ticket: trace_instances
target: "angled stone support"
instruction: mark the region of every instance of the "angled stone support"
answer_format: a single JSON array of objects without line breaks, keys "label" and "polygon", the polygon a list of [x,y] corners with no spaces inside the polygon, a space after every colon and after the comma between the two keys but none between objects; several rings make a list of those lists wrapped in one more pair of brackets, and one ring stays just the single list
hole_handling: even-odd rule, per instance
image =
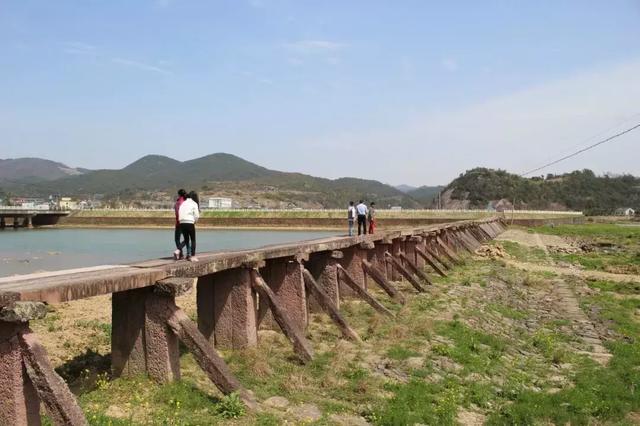
[{"label": "angled stone support", "polygon": [[[307,300],[302,272],[303,268],[302,264],[294,257],[267,259],[265,266],[260,269],[260,274],[272,291],[276,298],[279,306],[287,312],[287,316],[298,329],[303,332],[306,330],[308,323],[308,313]],[[258,313],[258,326],[266,320],[265,327],[274,328],[274,320],[269,310],[270,305],[261,300]]]},{"label": "angled stone support", "polygon": [[429,238],[424,248],[424,252],[428,255],[433,259],[434,259],[447,270],[453,269],[449,259],[447,260],[446,256],[443,252],[442,248],[438,245],[434,238]]},{"label": "angled stone support", "polygon": [[349,326],[330,297],[315,280],[311,274],[307,269],[303,269],[303,276],[306,287],[310,294],[313,294],[315,298],[329,316],[338,327],[344,338],[358,342],[362,342],[357,333]]},{"label": "angled stone support", "polygon": [[275,320],[285,335],[291,342],[295,352],[304,364],[313,360],[314,354],[311,345],[305,337],[301,330],[289,319],[288,314],[284,308],[279,305],[279,301],[277,297],[261,276],[259,270],[256,268],[251,271],[251,280],[254,288],[267,302]]},{"label": "angled stone support", "polygon": [[468,241],[466,237],[461,230],[457,229],[452,233],[450,234],[453,240],[454,240],[459,244],[457,245],[472,254],[474,250],[474,246]]},{"label": "angled stone support", "polygon": [[24,361],[28,375],[34,387],[39,398],[42,402],[48,415],[55,425],[83,426],[88,424],[84,415],[74,396],[64,381],[54,370],[50,363],[45,349],[37,340],[34,333],[30,331],[19,335],[20,342],[24,355]]},{"label": "angled stone support", "polygon": [[199,331],[195,323],[180,309],[175,304],[170,302],[166,305],[167,309],[164,312],[164,319],[171,330],[187,348],[191,353],[200,367],[214,384],[222,393],[227,394],[237,392],[240,397],[248,408],[255,410],[257,405],[253,397],[240,383],[231,372],[225,362],[217,353],[210,343]]},{"label": "angled stone support", "polygon": [[40,425],[40,401],[33,385],[27,373],[23,359],[22,348],[18,336],[27,330],[28,326],[24,324],[0,321],[0,425]]},{"label": "angled stone support", "polygon": [[[367,290],[363,289],[356,284],[345,269],[339,266],[339,279],[347,285],[351,287],[356,294],[371,306],[378,312],[391,317],[395,317],[395,315],[370,294]],[[401,294],[378,273],[377,276],[374,270],[372,277],[377,283],[379,281],[386,284],[380,286],[395,299],[400,299],[404,304],[404,299]],[[372,266],[365,262],[365,267],[370,270],[367,273],[371,273]]]},{"label": "angled stone support", "polygon": [[241,267],[222,271],[198,278],[197,285],[197,310],[198,328],[211,345],[219,348],[240,349],[257,345],[257,299],[251,283],[251,274],[248,268]]},{"label": "angled stone support", "polygon": [[[389,253],[387,253],[388,258],[396,270],[419,292],[423,292],[425,291],[421,284],[417,281],[409,271],[402,265],[401,261]],[[397,255],[401,256],[402,252]]]},{"label": "angled stone support", "polygon": [[0,425],[41,425],[40,404],[42,402],[49,417],[54,424],[77,426],[87,424],[85,417],[75,398],[64,381],[54,370],[50,363],[45,349],[39,343],[29,327],[29,320],[41,318],[46,314],[46,306],[38,302],[17,302],[0,310]]},{"label": "angled stone support", "polygon": [[474,251],[481,246],[481,242],[476,238],[470,230],[469,228],[466,228],[462,229],[461,234],[471,246],[472,247]]},{"label": "angled stone support", "polygon": [[436,241],[439,247],[442,248],[442,252],[454,263],[459,265],[463,263],[463,262],[451,248],[438,236],[437,238],[436,236]]},{"label": "angled stone support", "polygon": [[405,268],[408,272],[412,272],[416,276],[422,280],[430,285],[433,285],[432,281],[424,271],[420,269],[413,263],[410,260],[404,253],[400,254],[401,259],[405,260]]},{"label": "angled stone support", "polygon": [[418,255],[420,257],[428,264],[432,267],[434,271],[443,277],[447,276],[446,272],[441,268],[431,256],[424,251],[420,249],[416,249],[416,252]]},{"label": "angled stone support", "polygon": [[405,304],[406,300],[403,294],[397,289],[393,283],[389,281],[372,265],[367,262],[364,265],[370,275],[377,284],[393,299],[401,304]]}]

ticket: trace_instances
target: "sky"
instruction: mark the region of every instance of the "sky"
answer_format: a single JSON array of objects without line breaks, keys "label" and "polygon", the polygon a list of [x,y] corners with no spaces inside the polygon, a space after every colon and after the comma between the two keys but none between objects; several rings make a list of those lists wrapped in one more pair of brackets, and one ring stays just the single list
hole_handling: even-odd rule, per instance
[{"label": "sky", "polygon": [[[161,154],[183,161],[217,152],[228,152],[269,168],[333,178],[351,176],[374,179],[393,184],[428,185],[445,184],[469,168],[480,166],[505,169],[516,174],[528,171],[640,122],[640,0],[529,1],[309,0],[0,0],[0,158],[41,157],[84,168],[120,168],[147,154]],[[536,174],[546,174],[589,168],[598,173],[640,173],[640,129]]]}]

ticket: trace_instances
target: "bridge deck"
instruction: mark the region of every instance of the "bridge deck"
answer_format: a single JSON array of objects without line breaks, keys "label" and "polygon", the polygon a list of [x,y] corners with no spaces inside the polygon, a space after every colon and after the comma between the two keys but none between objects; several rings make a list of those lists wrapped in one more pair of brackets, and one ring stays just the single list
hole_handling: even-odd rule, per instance
[{"label": "bridge deck", "polygon": [[168,258],[150,260],[127,265],[106,265],[95,267],[24,275],[0,278],[0,307],[15,301],[39,301],[49,303],[57,303],[154,285],[157,281],[174,276],[195,278],[228,269],[236,268],[245,264],[265,260],[348,248],[364,242],[371,242],[403,236],[416,235],[456,226],[475,221],[462,221],[446,224],[432,225],[416,229],[382,232],[371,235],[355,237],[333,237],[283,244],[273,245],[249,250],[203,253],[198,255],[199,262],[178,261]]}]

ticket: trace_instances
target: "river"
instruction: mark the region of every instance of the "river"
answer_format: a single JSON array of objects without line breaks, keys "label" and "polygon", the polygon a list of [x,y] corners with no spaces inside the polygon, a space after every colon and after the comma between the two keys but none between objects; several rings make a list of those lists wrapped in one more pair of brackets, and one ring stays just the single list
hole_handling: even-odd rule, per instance
[{"label": "river", "polygon": [[[108,264],[128,263],[150,259],[170,256],[174,248],[172,229],[49,229],[6,229],[0,232],[0,276],[4,276]],[[256,248],[265,245],[299,241],[336,235],[336,232],[316,231],[232,230],[199,230],[197,236],[197,248],[199,253],[212,251]]]}]

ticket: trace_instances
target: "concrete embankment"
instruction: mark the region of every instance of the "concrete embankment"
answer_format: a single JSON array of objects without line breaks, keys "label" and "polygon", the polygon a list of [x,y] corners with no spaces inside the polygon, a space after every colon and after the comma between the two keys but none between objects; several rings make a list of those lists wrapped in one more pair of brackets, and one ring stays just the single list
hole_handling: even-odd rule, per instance
[{"label": "concrete embankment", "polygon": [[[199,226],[205,228],[248,228],[271,229],[298,229],[337,230],[344,229],[347,225],[347,221],[341,218],[313,217],[257,217],[204,217],[200,219]],[[174,226],[174,219],[170,217],[146,216],[96,216],[72,215],[61,219],[57,225],[64,227],[103,227],[107,228],[148,227],[159,227],[170,228]],[[382,218],[378,219],[378,226],[382,229],[408,227],[417,227],[439,223],[447,223],[459,220],[459,218],[438,216],[440,217],[414,217]],[[539,226],[553,224],[566,224],[581,223],[585,217],[536,218],[506,218],[507,223],[524,226]]]}]

